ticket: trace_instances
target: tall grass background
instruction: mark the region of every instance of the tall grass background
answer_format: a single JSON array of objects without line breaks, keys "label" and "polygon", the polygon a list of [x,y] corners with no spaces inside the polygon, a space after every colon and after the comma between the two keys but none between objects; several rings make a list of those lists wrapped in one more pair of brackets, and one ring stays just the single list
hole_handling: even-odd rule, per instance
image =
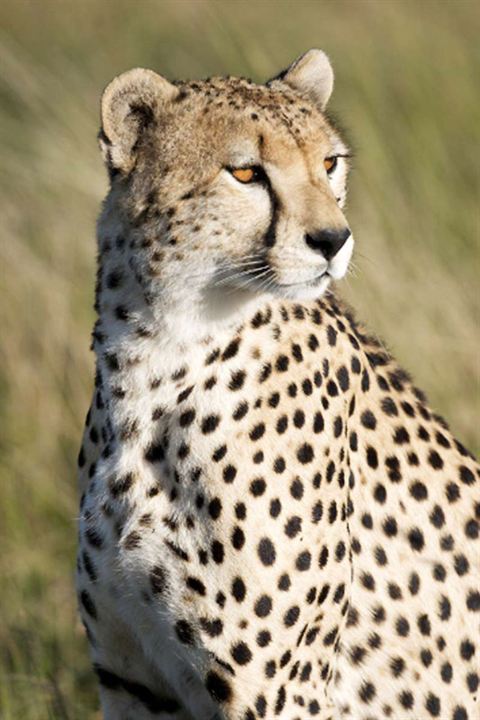
[{"label": "tall grass background", "polygon": [[115,74],[134,66],[151,67],[171,78],[240,73],[263,81],[310,47],[319,46],[331,55],[337,78],[332,107],[345,124],[357,152],[348,213],[357,241],[354,276],[342,283],[342,291],[373,330],[378,332],[429,395],[435,409],[445,415],[460,438],[474,450],[480,447],[478,428],[479,211],[478,134],[480,119],[479,87],[480,7],[469,0],[320,0],[316,1],[168,0],[3,0],[0,6],[0,136],[1,146],[0,201],[0,324],[2,335],[0,366],[0,715],[3,720],[89,719],[99,717],[97,698],[83,633],[76,616],[73,582],[77,504],[75,459],[92,385],[93,358],[88,349],[92,314],[95,218],[107,185],[96,143],[100,91]]}]

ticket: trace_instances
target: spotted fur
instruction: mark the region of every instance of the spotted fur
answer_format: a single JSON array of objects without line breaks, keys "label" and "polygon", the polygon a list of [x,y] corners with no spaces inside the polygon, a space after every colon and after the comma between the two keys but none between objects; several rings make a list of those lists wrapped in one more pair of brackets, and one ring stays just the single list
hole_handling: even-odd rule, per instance
[{"label": "spotted fur", "polygon": [[[81,499],[78,564],[78,596],[107,720],[170,718],[177,720],[349,720],[474,720],[478,718],[480,577],[479,528],[479,467],[384,348],[362,328],[326,285],[345,272],[353,244],[351,239],[329,260],[305,239],[326,228],[336,232],[347,226],[343,214],[348,148],[323,112],[333,81],[329,64],[321,52],[312,50],[267,86],[233,78],[171,84],[149,71],[135,71],[115,80],[104,95],[100,138],[112,183],[99,223],[98,318],[92,338],[97,360],[95,388],[79,458]],[[263,167],[266,177],[254,186],[242,187],[229,171],[245,164]],[[324,157],[342,155],[331,178],[323,170]]]}]

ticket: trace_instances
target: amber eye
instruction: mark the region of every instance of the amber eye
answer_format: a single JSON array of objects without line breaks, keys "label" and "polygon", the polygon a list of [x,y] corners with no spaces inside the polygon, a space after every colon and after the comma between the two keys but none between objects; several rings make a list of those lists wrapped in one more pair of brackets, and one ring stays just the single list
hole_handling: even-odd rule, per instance
[{"label": "amber eye", "polygon": [[251,182],[256,179],[256,171],[254,167],[247,167],[243,168],[237,168],[231,170],[231,174],[240,182],[246,184]]},{"label": "amber eye", "polygon": [[333,156],[331,157],[325,158],[324,162],[324,166],[327,173],[328,174],[332,173],[335,169],[337,165],[337,160],[338,160],[337,156]]}]

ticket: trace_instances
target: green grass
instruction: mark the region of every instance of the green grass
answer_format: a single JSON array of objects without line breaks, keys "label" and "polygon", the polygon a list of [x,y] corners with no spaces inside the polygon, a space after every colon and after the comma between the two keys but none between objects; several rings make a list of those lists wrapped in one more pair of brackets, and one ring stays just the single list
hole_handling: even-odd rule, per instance
[{"label": "green grass", "polygon": [[475,164],[475,135],[480,123],[478,96],[480,13],[474,2],[441,0],[374,0],[221,2],[185,0],[179,2],[4,0],[0,8],[0,59],[3,71],[0,83],[0,140],[2,144],[0,276],[0,324],[3,334],[0,361],[0,573],[3,579],[0,604],[0,717],[5,720],[80,719],[98,717],[96,690],[90,671],[85,640],[76,616],[73,584],[76,508],[75,458],[92,382],[93,358],[88,351],[94,272],[94,223],[107,182],[96,145],[99,92],[116,73],[137,65],[151,67],[173,78],[230,73],[266,79],[310,46],[320,46],[330,54],[338,77],[332,106],[348,128],[357,153],[348,215],[358,242],[354,276],[344,283],[344,293],[429,394],[432,405],[448,419],[459,437],[474,450],[478,448],[478,281],[479,259],[478,169]]}]

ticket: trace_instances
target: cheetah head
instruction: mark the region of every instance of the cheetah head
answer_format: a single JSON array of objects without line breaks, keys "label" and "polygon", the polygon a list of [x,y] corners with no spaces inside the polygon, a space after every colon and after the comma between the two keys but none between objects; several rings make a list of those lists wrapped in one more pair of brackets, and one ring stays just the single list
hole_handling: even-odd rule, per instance
[{"label": "cheetah head", "polygon": [[274,79],[261,86],[243,78],[216,78],[193,82],[170,82],[150,70],[135,69],[116,77],[103,93],[100,142],[112,184],[100,223],[100,233],[109,234],[114,223],[124,238],[121,251],[154,307],[170,303],[192,303],[198,312],[213,303],[221,306],[233,297],[266,295],[296,299],[318,298],[333,280],[345,275],[354,244],[342,209],[345,202],[349,149],[324,113],[333,85],[333,73],[328,58],[321,50],[310,50]]}]

